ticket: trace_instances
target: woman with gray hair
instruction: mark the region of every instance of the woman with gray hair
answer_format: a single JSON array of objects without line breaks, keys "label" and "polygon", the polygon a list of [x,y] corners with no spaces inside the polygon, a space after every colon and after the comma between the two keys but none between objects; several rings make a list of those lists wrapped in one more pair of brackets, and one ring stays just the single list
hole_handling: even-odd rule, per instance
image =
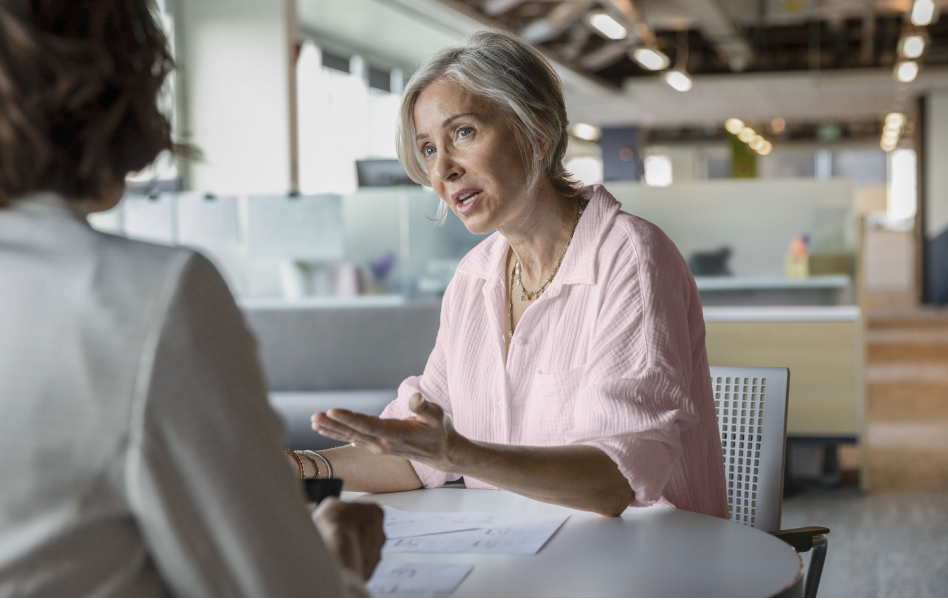
[{"label": "woman with gray hair", "polygon": [[313,463],[344,478],[348,489],[377,492],[436,487],[462,475],[468,488],[507,489],[538,500],[615,516],[630,506],[665,505],[727,518],[725,480],[705,346],[705,330],[700,299],[687,266],[672,242],[654,225],[621,211],[619,203],[601,186],[580,188],[563,167],[568,121],[559,79],[539,53],[516,37],[496,32],[480,32],[462,46],[441,51],[429,59],[410,80],[403,99],[398,145],[400,159],[414,181],[431,186],[443,201],[440,213],[454,212],[472,233],[495,233],[465,256],[444,296],[439,335],[423,375],[406,379],[380,419],[339,409],[313,415],[314,430],[352,444],[320,453]]}]

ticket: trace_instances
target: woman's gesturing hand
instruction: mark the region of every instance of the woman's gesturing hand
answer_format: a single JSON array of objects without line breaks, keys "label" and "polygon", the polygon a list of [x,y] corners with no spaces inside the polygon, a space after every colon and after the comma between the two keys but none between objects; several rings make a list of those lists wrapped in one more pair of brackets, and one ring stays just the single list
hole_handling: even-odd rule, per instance
[{"label": "woman's gesturing hand", "polygon": [[409,399],[409,406],[416,416],[403,420],[378,418],[341,409],[332,409],[327,412],[313,415],[313,428],[323,435],[367,449],[377,454],[393,455],[421,462],[443,471],[450,471],[452,462],[452,451],[462,437],[454,430],[452,422],[440,406],[424,399],[417,392]]},{"label": "woman's gesturing hand", "polygon": [[322,501],[313,516],[317,528],[327,547],[334,551],[344,566],[361,575],[367,582],[381,558],[381,550],[385,540],[383,529],[383,512],[377,504],[349,503],[331,497]]}]

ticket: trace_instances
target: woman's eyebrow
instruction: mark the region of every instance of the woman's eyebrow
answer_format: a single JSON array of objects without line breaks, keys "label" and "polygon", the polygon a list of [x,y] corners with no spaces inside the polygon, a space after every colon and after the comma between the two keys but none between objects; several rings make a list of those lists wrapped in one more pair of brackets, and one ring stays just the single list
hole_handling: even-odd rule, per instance
[{"label": "woman's eyebrow", "polygon": [[442,122],[441,127],[443,128],[447,127],[450,123],[459,118],[466,116],[476,116],[476,113],[472,112],[466,112],[468,113],[463,113],[455,115],[446,119],[446,120]]},{"label": "woman's eyebrow", "polygon": [[[443,121],[441,125],[442,129],[446,127],[455,120],[465,116],[476,116],[476,113],[472,112],[465,113],[461,113],[450,117]],[[429,137],[428,134],[422,133],[416,135],[416,141]]]}]

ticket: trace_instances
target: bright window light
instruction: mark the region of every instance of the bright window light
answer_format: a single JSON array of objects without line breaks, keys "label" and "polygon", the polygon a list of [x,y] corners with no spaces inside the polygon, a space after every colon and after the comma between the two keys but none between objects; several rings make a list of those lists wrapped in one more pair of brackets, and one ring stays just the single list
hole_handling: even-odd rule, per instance
[{"label": "bright window light", "polygon": [[900,45],[900,51],[903,57],[910,59],[915,59],[921,56],[924,51],[925,45],[924,38],[920,35],[911,35],[902,39]]},{"label": "bright window light", "polygon": [[573,174],[579,181],[586,185],[598,184],[603,182],[603,163],[600,157],[584,156],[570,159],[565,165],[566,170]]},{"label": "bright window light", "polygon": [[900,220],[914,217],[917,209],[916,166],[916,155],[914,150],[908,149],[898,149],[893,151],[888,155],[889,181],[889,188],[887,212],[891,218]]},{"label": "bright window light", "polygon": [[600,128],[586,123],[576,123],[571,130],[572,134],[578,138],[589,141],[597,141],[601,136],[602,132]]},{"label": "bright window light", "polygon": [[903,83],[908,83],[914,81],[918,74],[919,70],[918,64],[914,61],[905,61],[897,64],[895,75],[897,80]]},{"label": "bright window light", "polygon": [[681,71],[673,71],[666,72],[665,77],[666,82],[674,89],[680,92],[686,92],[691,90],[693,83],[690,77],[685,73]]},{"label": "bright window light", "polygon": [[638,48],[633,54],[634,60],[647,70],[656,71],[662,70],[668,67],[670,61],[666,55],[657,50],[649,48]]},{"label": "bright window light", "polygon": [[601,33],[609,39],[618,40],[624,39],[627,35],[627,29],[609,15],[604,13],[595,13],[590,18],[590,24]]},{"label": "bright window light", "polygon": [[649,186],[656,187],[666,187],[672,184],[673,179],[672,174],[672,164],[670,156],[664,155],[652,155],[646,157],[644,161],[644,183]]},{"label": "bright window light", "polygon": [[744,123],[740,119],[734,118],[730,118],[725,121],[725,129],[730,133],[736,135],[744,128]]},{"label": "bright window light", "polygon": [[915,0],[911,13],[911,22],[917,26],[926,26],[931,23],[934,15],[935,5],[933,0]]}]

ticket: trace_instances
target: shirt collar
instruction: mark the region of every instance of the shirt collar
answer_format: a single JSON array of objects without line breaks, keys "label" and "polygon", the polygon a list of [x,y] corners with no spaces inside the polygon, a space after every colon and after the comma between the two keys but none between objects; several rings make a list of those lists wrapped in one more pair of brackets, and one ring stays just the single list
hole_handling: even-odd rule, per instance
[{"label": "shirt collar", "polygon": [[[597,276],[597,253],[605,229],[613,220],[622,205],[600,184],[581,188],[578,194],[589,201],[585,210],[579,221],[559,272],[545,295],[554,296],[561,286],[575,284],[595,284]],[[458,268],[458,272],[485,280],[485,286],[496,280],[506,286],[506,262],[509,246],[506,240],[500,233],[496,232],[484,242],[480,251],[471,252]]]},{"label": "shirt collar", "polygon": [[75,219],[86,222],[85,217],[79,213],[75,204],[54,192],[36,192],[16,199],[8,209],[27,214],[49,216],[53,215]]}]

